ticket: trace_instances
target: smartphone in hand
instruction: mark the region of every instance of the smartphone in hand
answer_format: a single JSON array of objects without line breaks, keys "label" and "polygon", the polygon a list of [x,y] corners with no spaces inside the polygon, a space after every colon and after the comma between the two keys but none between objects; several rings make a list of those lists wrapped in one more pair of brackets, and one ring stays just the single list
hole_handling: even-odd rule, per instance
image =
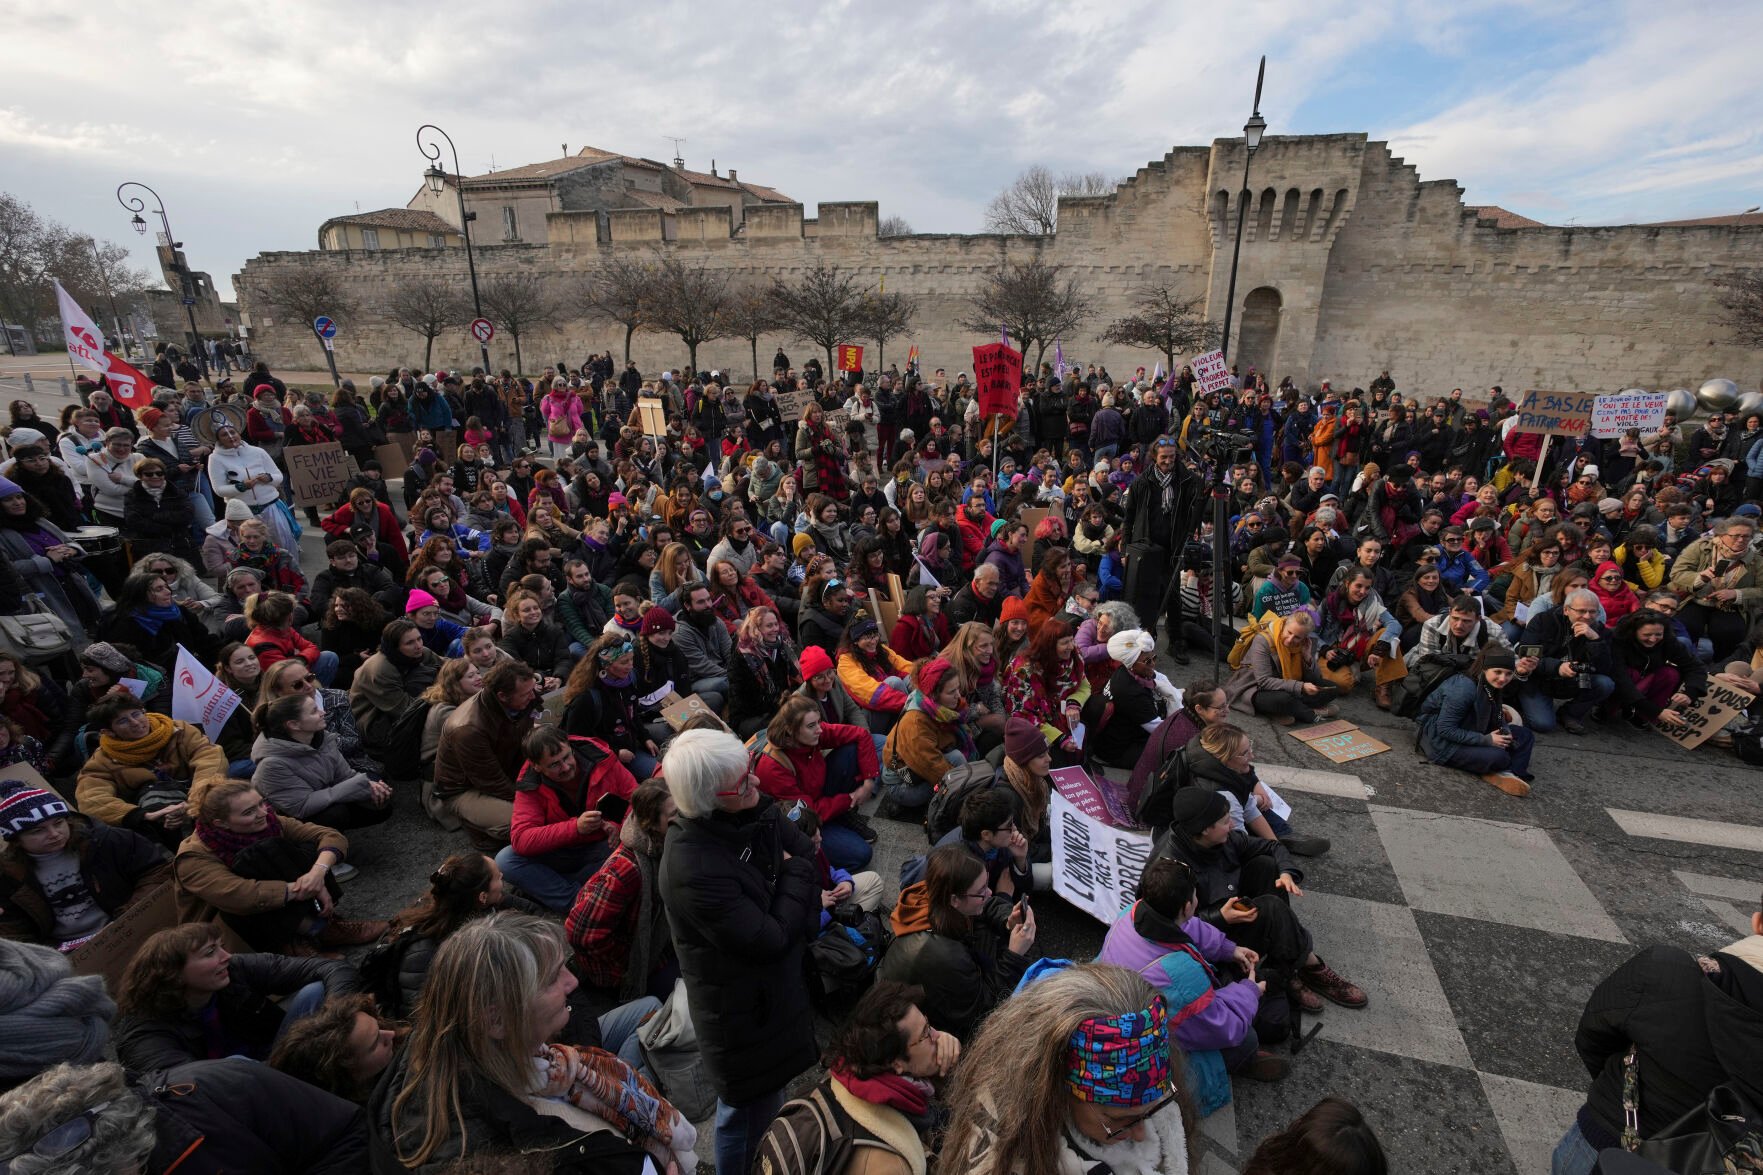
[{"label": "smartphone in hand", "polygon": [[622,821],[629,810],[629,803],[621,797],[610,793],[601,797],[595,806],[601,817],[606,823],[618,823]]}]

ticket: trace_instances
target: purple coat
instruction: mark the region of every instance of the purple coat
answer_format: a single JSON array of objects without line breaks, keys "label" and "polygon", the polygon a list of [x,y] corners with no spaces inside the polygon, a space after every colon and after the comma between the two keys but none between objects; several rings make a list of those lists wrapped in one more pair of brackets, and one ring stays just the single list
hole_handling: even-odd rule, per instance
[{"label": "purple coat", "polygon": [[[1196,916],[1182,925],[1193,946],[1164,944],[1144,938],[1133,928],[1131,908],[1110,927],[1097,961],[1132,969],[1165,994],[1169,1002],[1174,1038],[1189,1052],[1230,1048],[1241,1042],[1254,1022],[1261,998],[1257,985],[1245,979],[1214,988],[1212,963],[1231,961],[1236,946],[1227,936]],[[1204,988],[1197,982],[1204,975]]]}]

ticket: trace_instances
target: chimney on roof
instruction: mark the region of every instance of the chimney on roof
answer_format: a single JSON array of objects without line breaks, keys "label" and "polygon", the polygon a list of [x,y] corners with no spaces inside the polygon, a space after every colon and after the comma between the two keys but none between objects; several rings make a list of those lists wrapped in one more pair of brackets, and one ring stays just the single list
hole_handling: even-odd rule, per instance
[{"label": "chimney on roof", "polygon": [[566,141],[560,145],[560,155],[565,157],[569,154]]},{"label": "chimney on roof", "polygon": [[738,182],[738,174],[736,169],[731,168],[728,174],[728,179],[732,182]]},{"label": "chimney on roof", "polygon": [[713,178],[717,176],[717,170],[716,161],[713,156],[710,168],[710,174]]},{"label": "chimney on roof", "polygon": [[673,165],[676,170],[683,171],[685,168],[685,164],[683,158],[676,155],[672,161]]}]

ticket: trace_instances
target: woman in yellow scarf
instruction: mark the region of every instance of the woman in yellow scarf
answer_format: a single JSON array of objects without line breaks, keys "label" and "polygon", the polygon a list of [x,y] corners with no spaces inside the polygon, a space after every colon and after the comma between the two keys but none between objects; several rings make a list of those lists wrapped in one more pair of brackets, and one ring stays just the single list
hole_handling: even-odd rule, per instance
[{"label": "woman in yellow scarf", "polygon": [[175,850],[190,819],[181,800],[172,803],[173,792],[188,793],[194,783],[219,782],[226,777],[227,763],[223,751],[207,739],[202,730],[162,714],[146,712],[139,700],[127,693],[113,693],[98,700],[88,709],[87,726],[100,732],[98,750],[87,760],[77,780],[76,795],[81,813],[107,824],[127,828]]}]

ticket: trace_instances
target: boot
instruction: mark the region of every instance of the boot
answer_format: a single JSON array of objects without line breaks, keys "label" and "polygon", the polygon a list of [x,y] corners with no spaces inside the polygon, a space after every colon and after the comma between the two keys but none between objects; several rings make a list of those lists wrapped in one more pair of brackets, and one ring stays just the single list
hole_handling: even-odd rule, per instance
[{"label": "boot", "polygon": [[1288,982],[1287,993],[1289,1001],[1306,1015],[1313,1015],[1322,1011],[1323,1003],[1320,997],[1306,987],[1298,979],[1294,978]]},{"label": "boot", "polygon": [[377,942],[388,931],[389,923],[383,920],[368,921],[358,920],[332,920],[318,936],[318,944],[325,947],[356,946]]},{"label": "boot", "polygon": [[1289,715],[1275,715],[1269,717],[1269,721],[1276,726],[1287,727],[1294,725],[1297,719]]},{"label": "boot", "polygon": [[1512,774],[1504,772],[1498,772],[1480,775],[1482,780],[1508,795],[1520,798],[1527,797],[1530,793],[1530,787],[1528,783]]},{"label": "boot", "polygon": [[1380,710],[1390,710],[1392,706],[1392,687],[1388,684],[1376,685],[1374,692],[1374,703]]},{"label": "boot", "polygon": [[1326,854],[1331,847],[1331,842],[1327,837],[1293,835],[1279,838],[1281,843],[1289,853],[1298,856],[1314,857]]},{"label": "boot", "polygon": [[878,839],[878,834],[864,814],[853,808],[844,813],[840,819],[849,827],[870,844],[874,844]]},{"label": "boot", "polygon": [[1276,1082],[1284,1079],[1289,1073],[1291,1067],[1289,1059],[1265,1049],[1258,1049],[1252,1060],[1238,1071],[1254,1080],[1264,1082]]},{"label": "boot", "polygon": [[1301,967],[1298,974],[1299,981],[1307,988],[1340,1006],[1354,1009],[1366,1007],[1369,998],[1363,990],[1337,973],[1318,957],[1317,964]]}]

